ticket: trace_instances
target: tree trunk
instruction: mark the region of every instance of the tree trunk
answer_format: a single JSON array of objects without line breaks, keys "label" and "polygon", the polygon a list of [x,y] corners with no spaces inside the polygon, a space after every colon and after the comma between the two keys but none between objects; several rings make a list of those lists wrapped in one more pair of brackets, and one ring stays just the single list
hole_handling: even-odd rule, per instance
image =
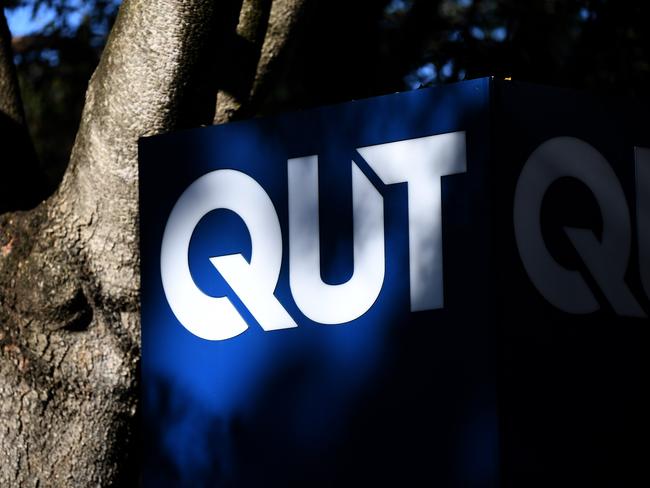
[{"label": "tree trunk", "polygon": [[[221,3],[204,0],[124,0],[100,62],[89,83],[84,110],[69,165],[58,191],[31,210],[0,214],[0,464],[0,486],[127,486],[137,484],[138,458],[134,437],[138,401],[139,319],[138,181],[137,138],[206,122],[205,113],[212,119],[217,86],[206,81],[206,49],[213,45],[219,14],[242,6],[240,1]],[[280,58],[306,0],[245,1],[240,34],[252,41],[255,67],[236,109],[248,109],[255,94],[267,83],[273,62]],[[22,130],[25,140],[10,140],[23,155],[32,148],[28,140],[12,58],[9,33],[2,14],[0,34],[0,115]],[[234,69],[209,58],[213,71]],[[8,182],[21,191],[34,179],[29,180]],[[10,200],[4,207],[16,209],[27,205]],[[19,158],[2,164],[21,165]],[[230,113],[225,106],[220,113]]]},{"label": "tree trunk", "polygon": [[[135,484],[136,456],[133,449],[134,417],[137,411],[137,366],[139,358],[139,270],[137,200],[137,138],[175,129],[184,98],[192,86],[192,69],[211,29],[215,2],[204,0],[125,0],[100,63],[89,84],[83,116],[67,172],[57,193],[34,209],[0,216],[0,457],[0,486],[97,486]],[[0,57],[0,109],[14,119],[18,119],[16,78],[5,67],[11,59],[5,29]]]}]

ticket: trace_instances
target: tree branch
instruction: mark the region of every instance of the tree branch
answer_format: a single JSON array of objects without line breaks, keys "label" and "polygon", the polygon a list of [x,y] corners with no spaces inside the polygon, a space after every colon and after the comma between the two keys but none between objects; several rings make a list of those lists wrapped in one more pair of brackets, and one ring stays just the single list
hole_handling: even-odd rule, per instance
[{"label": "tree branch", "polygon": [[217,96],[217,104],[213,123],[227,122],[235,117],[242,107],[242,103],[248,99],[255,77],[257,65],[261,52],[268,23],[272,0],[243,0],[235,35],[229,44],[234,47],[225,61],[231,65],[227,76],[222,75],[220,86]]},{"label": "tree branch", "polygon": [[270,13],[269,24],[263,46],[251,94],[251,101],[255,103],[266,94],[272,83],[275,71],[280,63],[287,60],[282,58],[287,56],[291,41],[294,36],[296,29],[300,27],[300,23],[308,8],[310,0],[275,0]]},{"label": "tree branch", "polygon": [[19,91],[18,84],[11,45],[11,36],[4,13],[4,9],[0,9],[0,112],[8,116],[19,125],[24,125],[24,113]]},{"label": "tree branch", "polygon": [[[310,0],[271,0],[244,0],[237,28],[237,35],[248,45],[250,54],[241,53],[249,59],[230,67],[237,77],[237,83],[222,85],[217,97],[217,106],[214,123],[222,123],[235,119],[252,115],[272,85],[275,71],[282,60],[286,61],[290,50],[290,42],[299,23],[303,18]],[[240,91],[236,88],[244,86],[246,90]]]}]

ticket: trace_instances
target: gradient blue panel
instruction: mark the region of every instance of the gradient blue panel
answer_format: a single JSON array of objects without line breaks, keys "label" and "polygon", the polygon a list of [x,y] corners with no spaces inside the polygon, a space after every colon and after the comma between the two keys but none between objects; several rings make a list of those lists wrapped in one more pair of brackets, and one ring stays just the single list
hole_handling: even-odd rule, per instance
[{"label": "gradient blue panel", "polygon": [[[488,289],[490,256],[488,179],[489,83],[487,79],[376,98],[271,118],[210,127],[141,140],[140,144],[142,284],[142,369],[144,486],[322,486],[384,483],[484,487],[496,486],[498,472],[494,338]],[[160,277],[160,245],[167,218],[180,195],[196,179],[214,169],[234,168],[253,177],[267,191],[278,213],[283,233],[283,264],[275,295],[299,325],[294,329],[264,332],[209,261],[207,257],[240,252],[249,259],[252,245],[246,227],[233,211],[215,210],[204,217],[194,231],[187,259],[196,285],[209,296],[227,296],[250,325],[248,331],[230,340],[209,342],[192,335],[176,320],[165,298]],[[385,198],[386,272],[383,288],[372,309],[355,321],[340,325],[320,325],[305,318],[292,299],[288,276],[287,158],[315,154],[319,157],[322,278],[331,284],[347,281],[352,272],[352,207],[350,161],[355,160]],[[445,309],[414,313],[409,308],[407,191],[405,185],[384,186],[354,148],[450,132],[463,130],[467,133],[467,173],[442,178]]]}]

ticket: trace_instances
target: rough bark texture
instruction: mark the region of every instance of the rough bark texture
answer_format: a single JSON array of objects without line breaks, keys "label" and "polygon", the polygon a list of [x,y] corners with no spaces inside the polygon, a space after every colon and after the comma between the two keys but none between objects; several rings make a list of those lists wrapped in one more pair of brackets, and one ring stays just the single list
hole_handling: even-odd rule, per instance
[{"label": "rough bark texture", "polygon": [[303,17],[311,0],[244,0],[240,15],[236,34],[242,42],[234,45],[244,46],[233,58],[236,62],[228,70],[232,78],[219,91],[217,98],[217,107],[214,119],[214,123],[223,123],[236,119],[249,117],[256,112],[259,104],[273,80],[274,70],[279,62],[286,59],[290,51],[290,39],[294,38],[295,29]]},{"label": "rough bark texture", "polygon": [[[191,120],[207,86],[206,105],[213,104],[215,90],[204,70],[206,49],[214,40],[215,17],[231,7],[208,0],[126,0],[123,4],[98,67],[89,84],[81,123],[65,177],[56,193],[32,210],[0,214],[0,486],[125,486],[137,484],[137,453],[133,443],[137,405],[137,371],[139,359],[139,273],[137,177],[137,138],[164,132],[182,125],[199,125],[203,120]],[[245,0],[241,10],[237,32],[248,48],[235,85],[242,87],[230,103],[223,94],[219,120],[228,120],[243,109],[250,107],[269,82],[275,61],[281,59],[306,0]],[[10,39],[4,16],[0,14],[0,116],[13,127],[25,127],[12,57]],[[30,143],[27,139],[13,141],[24,156]],[[0,199],[0,211],[22,206]],[[18,189],[24,188],[25,181],[10,181]]]},{"label": "rough bark texture", "polygon": [[[135,483],[133,467],[137,464],[132,443],[137,407],[137,368],[139,357],[139,266],[137,200],[137,138],[175,129],[183,99],[191,89],[193,68],[211,28],[215,3],[207,0],[125,0],[100,63],[89,85],[82,120],[67,172],[57,193],[33,210],[0,215],[0,486],[125,486]],[[15,79],[0,73],[0,109],[10,117],[20,116],[13,104],[17,93]],[[0,41],[0,72],[8,64],[6,31]]]}]

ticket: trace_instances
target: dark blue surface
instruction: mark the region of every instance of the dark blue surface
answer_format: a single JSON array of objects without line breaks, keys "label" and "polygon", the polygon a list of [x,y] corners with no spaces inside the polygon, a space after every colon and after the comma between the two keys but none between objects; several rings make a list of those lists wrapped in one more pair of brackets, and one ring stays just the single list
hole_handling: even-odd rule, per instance
[{"label": "dark blue surface", "polygon": [[[489,281],[492,241],[488,233],[491,208],[487,193],[489,145],[489,80],[483,79],[449,86],[381,97],[272,118],[200,129],[141,140],[140,150],[142,282],[142,343],[144,486],[337,486],[382,483],[446,486],[491,487],[498,483],[495,354]],[[160,277],[160,245],[166,221],[178,197],[200,175],[221,168],[233,168],[253,176],[269,194],[279,215],[283,236],[283,265],[275,294],[298,324],[298,328],[264,333],[207,258],[237,252],[250,257],[250,240],[243,222],[231,211],[217,210],[204,217],[194,231],[188,257],[195,284],[208,295],[229,297],[250,325],[246,332],[230,340],[211,342],[192,335],[178,323],[166,301]],[[347,281],[352,271],[352,213],[350,160],[356,162],[384,196],[386,217],[386,272],[383,288],[372,309],[353,322],[336,326],[315,324],[303,315],[292,300],[288,280],[287,158],[315,154],[319,157],[322,277],[331,284]],[[409,311],[407,202],[405,185],[384,186],[354,148],[460,130],[467,131],[467,173],[442,178],[445,309],[414,313]]]},{"label": "dark blue surface", "polygon": [[[650,325],[647,318],[627,318],[616,314],[563,230],[568,227],[591,229],[600,237],[603,230],[602,214],[589,187],[574,178],[562,178],[552,185],[545,197],[540,218],[545,244],[556,261],[568,269],[577,270],[597,297],[601,310],[585,315],[568,314],[550,305],[535,288],[524,269],[516,246],[512,220],[514,191],[524,164],[533,151],[543,142],[556,137],[575,137],[591,145],[605,157],[622,186],[632,219],[636,220],[635,210],[634,147],[650,147],[649,104],[627,99],[599,97],[573,91],[512,82],[493,84],[495,112],[493,118],[493,172],[497,177],[493,188],[496,207],[494,230],[499,240],[497,284],[499,288],[499,412],[503,487],[633,487],[650,485],[650,473],[648,469],[650,422],[647,389],[650,366]],[[650,301],[640,284],[636,225],[632,223],[631,255],[624,280],[646,313],[650,313]]]}]

